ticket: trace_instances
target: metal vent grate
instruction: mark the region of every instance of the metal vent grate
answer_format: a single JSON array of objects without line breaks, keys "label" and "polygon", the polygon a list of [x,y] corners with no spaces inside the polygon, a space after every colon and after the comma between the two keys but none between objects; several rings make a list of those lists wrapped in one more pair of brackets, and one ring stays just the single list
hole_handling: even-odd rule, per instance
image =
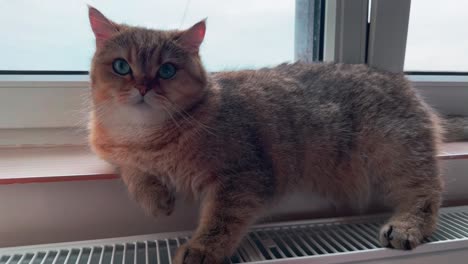
[{"label": "metal vent grate", "polygon": [[[354,260],[365,260],[377,254],[389,255],[408,254],[401,251],[384,249],[380,246],[377,236],[379,228],[385,219],[382,215],[371,217],[362,217],[330,219],[315,221],[263,225],[255,227],[249,232],[236,252],[230,259],[226,259],[226,263],[268,262],[273,259],[277,263],[289,263],[310,258],[331,257],[351,253]],[[178,247],[189,239],[188,234],[172,233],[128,238],[37,246],[0,249],[0,264],[141,264],[145,263],[169,264]],[[461,247],[468,247],[468,207],[455,207],[442,210],[437,231],[429,238],[425,240],[426,245],[419,247],[418,254],[440,250],[447,250],[447,245],[438,249],[437,245],[446,242],[463,242]],[[322,263],[340,263],[334,261]],[[364,254],[370,252],[374,254]]]}]

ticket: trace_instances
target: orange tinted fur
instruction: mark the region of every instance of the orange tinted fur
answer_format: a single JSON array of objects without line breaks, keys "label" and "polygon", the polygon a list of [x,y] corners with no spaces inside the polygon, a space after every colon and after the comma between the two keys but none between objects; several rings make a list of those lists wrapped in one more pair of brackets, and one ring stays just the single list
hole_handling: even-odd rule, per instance
[{"label": "orange tinted fur", "polygon": [[[233,252],[248,228],[266,208],[291,191],[300,188],[320,194],[338,205],[363,212],[372,201],[378,200],[394,210],[394,216],[381,228],[380,239],[383,245],[403,249],[412,249],[434,230],[441,197],[442,187],[436,155],[441,133],[438,118],[420,98],[403,75],[385,72],[362,65],[328,64],[283,64],[273,68],[206,74],[197,51],[206,28],[204,20],[186,31],[161,31],[115,24],[91,7],[90,14],[93,30],[97,37],[97,49],[93,59],[91,73],[93,104],[90,126],[90,144],[98,155],[116,166],[130,193],[149,215],[171,214],[174,206],[174,193],[178,192],[202,200],[200,223],[190,241],[179,249],[173,263],[219,263]],[[113,67],[116,59],[124,59],[132,70],[122,75]],[[162,78],[161,67],[171,63],[177,72],[169,78]]]}]

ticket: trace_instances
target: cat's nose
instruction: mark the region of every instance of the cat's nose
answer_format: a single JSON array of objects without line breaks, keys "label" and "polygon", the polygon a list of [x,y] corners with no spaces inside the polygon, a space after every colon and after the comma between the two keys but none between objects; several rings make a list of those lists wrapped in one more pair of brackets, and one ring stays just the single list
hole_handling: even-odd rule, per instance
[{"label": "cat's nose", "polygon": [[135,88],[139,90],[140,93],[143,97],[151,88],[152,87],[145,85],[136,85]]}]

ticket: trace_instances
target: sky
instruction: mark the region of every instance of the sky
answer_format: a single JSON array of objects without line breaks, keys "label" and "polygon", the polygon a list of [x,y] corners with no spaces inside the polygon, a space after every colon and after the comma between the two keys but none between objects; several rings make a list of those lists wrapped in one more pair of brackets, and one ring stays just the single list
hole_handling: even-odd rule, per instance
[{"label": "sky", "polygon": [[[137,0],[133,1],[113,0],[18,0],[12,1],[0,0],[0,31],[3,41],[0,41],[0,70],[30,69],[35,70],[88,70],[94,47],[94,37],[88,22],[87,4],[93,5],[114,22],[160,29],[184,29],[207,17],[207,33],[201,49],[201,55],[208,70],[239,69],[278,64],[284,61],[292,61],[294,56],[294,28],[295,0],[272,1],[268,0],[170,0]],[[187,11],[184,19],[184,11],[187,6]]]},{"label": "sky", "polygon": [[434,71],[461,71],[468,72],[468,0],[411,0],[410,20],[409,24],[407,42],[405,61],[405,70]]},{"label": "sky", "polygon": [[[209,71],[230,70],[268,66],[294,60],[294,30],[295,0],[138,0],[131,1],[116,0],[0,0],[0,70],[88,70],[94,47],[94,38],[87,18],[87,3],[94,6],[115,22],[161,29],[184,29],[207,17],[207,30],[206,37],[201,49],[201,55],[205,65]],[[412,0],[405,70],[468,71],[468,0],[445,0],[442,5],[440,0]]]}]

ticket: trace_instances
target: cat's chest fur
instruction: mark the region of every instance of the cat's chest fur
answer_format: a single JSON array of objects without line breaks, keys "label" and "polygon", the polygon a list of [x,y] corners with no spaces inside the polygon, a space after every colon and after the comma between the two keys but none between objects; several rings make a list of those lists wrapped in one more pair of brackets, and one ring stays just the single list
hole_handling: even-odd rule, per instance
[{"label": "cat's chest fur", "polygon": [[215,166],[208,161],[203,156],[203,152],[199,141],[193,141],[193,134],[188,131],[184,133],[177,133],[168,131],[164,134],[152,133],[143,136],[148,138],[144,139],[142,134],[135,142],[135,135],[126,137],[118,136],[111,133],[102,133],[105,129],[101,127],[94,127],[96,137],[91,137],[95,151],[103,159],[119,167],[127,167],[134,168],[144,173],[150,174],[160,178],[164,182],[169,184],[179,191],[191,194],[198,194],[203,186],[213,181],[214,175],[213,171]]}]

